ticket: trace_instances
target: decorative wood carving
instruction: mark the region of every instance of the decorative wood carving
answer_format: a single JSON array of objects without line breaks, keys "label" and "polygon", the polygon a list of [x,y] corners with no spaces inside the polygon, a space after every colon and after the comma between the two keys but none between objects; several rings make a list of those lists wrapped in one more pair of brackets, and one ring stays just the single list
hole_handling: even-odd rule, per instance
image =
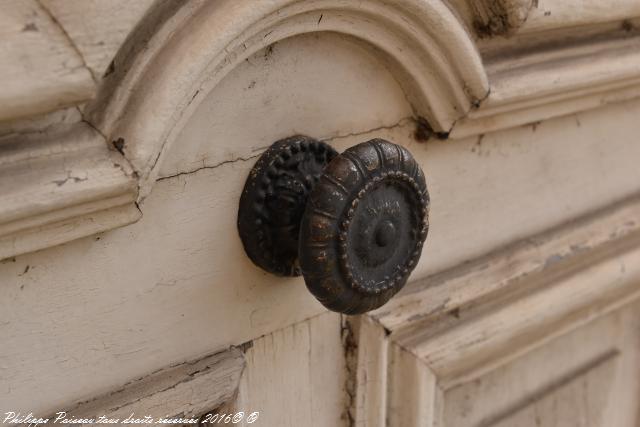
[{"label": "decorative wood carving", "polygon": [[370,46],[390,69],[403,87],[417,115],[425,117],[436,132],[448,132],[455,122],[488,94],[488,84],[481,59],[468,32],[443,1],[401,0],[392,4],[379,0],[370,0],[354,3],[335,0],[253,2],[249,0],[212,2],[192,0],[175,4],[150,14],[121,50],[115,61],[114,71],[106,79],[96,101],[89,109],[89,120],[113,141],[124,139],[123,151],[140,177],[141,197],[145,197],[151,189],[163,156],[171,145],[185,122],[207,94],[234,68],[252,54],[282,39],[308,33],[331,32],[353,37]]}]

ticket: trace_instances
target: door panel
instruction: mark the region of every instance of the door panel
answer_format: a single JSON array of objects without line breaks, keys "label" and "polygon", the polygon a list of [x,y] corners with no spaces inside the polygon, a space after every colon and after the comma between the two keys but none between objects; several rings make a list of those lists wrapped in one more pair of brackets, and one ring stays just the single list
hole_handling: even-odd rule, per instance
[{"label": "door panel", "polygon": [[640,305],[636,302],[613,313],[570,332],[533,351],[524,354],[511,362],[481,376],[444,392],[444,414],[445,426],[503,427],[550,426],[576,427],[589,426],[615,427],[636,426],[636,407],[640,397]]},{"label": "door panel", "polygon": [[[638,407],[640,400],[640,235],[636,220],[640,205],[636,197],[625,202],[489,255],[467,265],[409,285],[400,296],[384,308],[358,323],[358,360],[384,361],[374,383],[358,383],[357,404],[353,409],[357,423],[367,425],[372,418],[370,408],[383,406],[386,423],[371,425],[439,427],[583,427],[637,427],[639,422]],[[367,367],[365,363],[356,370],[359,377],[368,376]],[[438,297],[449,295],[438,304]]]}]

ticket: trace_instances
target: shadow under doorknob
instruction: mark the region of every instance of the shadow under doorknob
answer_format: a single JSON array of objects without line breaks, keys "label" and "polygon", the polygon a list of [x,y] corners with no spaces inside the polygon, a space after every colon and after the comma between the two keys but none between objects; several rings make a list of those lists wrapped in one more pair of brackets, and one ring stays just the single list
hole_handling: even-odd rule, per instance
[{"label": "shadow under doorknob", "polygon": [[294,136],[274,143],[259,159],[250,173],[241,196],[238,217],[238,229],[246,252],[252,261],[264,270],[280,276],[303,276],[309,291],[328,309],[347,314],[358,314],[379,308],[403,287],[419,259],[428,230],[429,196],[423,172],[411,154],[403,147],[381,139],[375,139],[356,145],[339,154],[329,145],[305,136]]}]

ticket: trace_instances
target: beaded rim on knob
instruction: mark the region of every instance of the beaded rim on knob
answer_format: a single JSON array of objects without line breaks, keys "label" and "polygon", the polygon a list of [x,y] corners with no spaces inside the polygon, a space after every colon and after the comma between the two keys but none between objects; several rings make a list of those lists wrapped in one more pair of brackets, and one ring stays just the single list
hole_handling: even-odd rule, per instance
[{"label": "beaded rim on knob", "polygon": [[429,227],[429,196],[423,172],[411,154],[403,147],[381,139],[376,139],[359,144],[339,154],[327,144],[302,135],[277,141],[263,154],[250,173],[241,198],[238,227],[246,252],[256,265],[275,274],[286,276],[303,275],[308,289],[326,308],[346,314],[358,314],[380,307],[402,288],[419,260]]}]

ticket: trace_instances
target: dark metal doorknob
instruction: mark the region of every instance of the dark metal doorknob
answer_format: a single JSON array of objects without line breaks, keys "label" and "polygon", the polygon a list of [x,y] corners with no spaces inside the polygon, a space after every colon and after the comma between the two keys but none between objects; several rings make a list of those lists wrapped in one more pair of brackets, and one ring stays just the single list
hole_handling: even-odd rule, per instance
[{"label": "dark metal doorknob", "polygon": [[429,195],[422,170],[411,154],[403,147],[381,139],[373,139],[350,148],[339,155],[330,145],[305,136],[294,136],[274,143],[260,158],[250,173],[241,196],[238,218],[239,233],[248,256],[257,265],[267,271],[282,276],[303,276],[310,292],[325,306],[331,310],[348,314],[358,314],[380,307],[403,287],[419,259],[428,230]]}]

